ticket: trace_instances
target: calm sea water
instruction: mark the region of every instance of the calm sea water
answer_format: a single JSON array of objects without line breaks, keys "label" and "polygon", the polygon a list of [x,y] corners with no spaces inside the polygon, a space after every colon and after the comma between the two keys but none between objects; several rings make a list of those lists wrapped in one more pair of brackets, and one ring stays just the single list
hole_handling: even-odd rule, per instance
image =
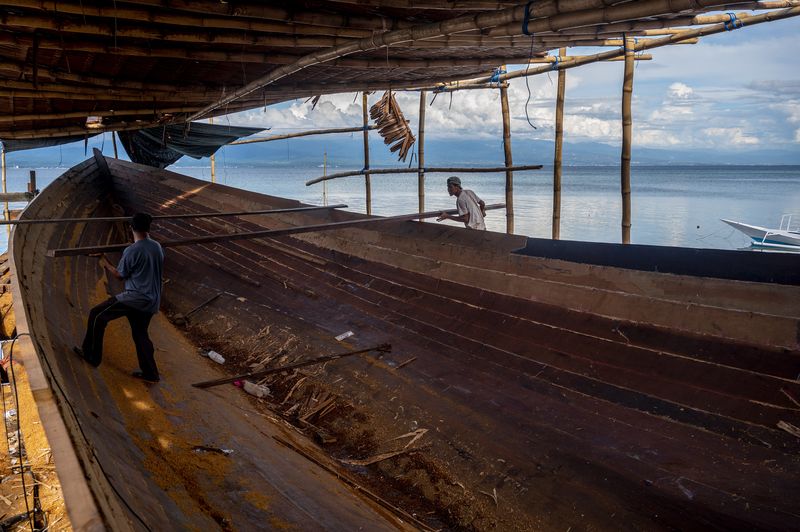
[{"label": "calm sea water", "polygon": [[[635,166],[632,170],[632,243],[702,248],[737,249],[749,246],[749,239],[720,221],[725,218],[768,227],[776,227],[783,213],[800,213],[800,166]],[[563,170],[561,239],[606,242],[621,242],[621,202],[618,167],[568,167]],[[217,181],[227,185],[322,205],[323,184],[305,187],[304,181],[322,175],[322,168],[308,167],[299,168],[237,167],[218,165]],[[514,187],[516,233],[547,238],[551,236],[552,198],[552,168],[516,173]],[[373,213],[381,216],[417,212],[417,178],[415,173],[372,177]],[[360,176],[327,182],[327,203],[347,203],[350,211],[365,212],[364,181]],[[465,188],[473,189],[487,203],[504,202],[504,174],[464,174],[462,178]],[[454,208],[454,201],[445,190],[445,175],[431,174],[426,177],[426,210]],[[9,168],[8,173],[8,191],[25,190],[29,168]],[[487,218],[487,229],[505,232],[505,211],[491,211]],[[44,187],[66,169],[37,168],[38,187]],[[182,167],[173,171],[210,181],[210,169],[206,167]],[[7,247],[7,232],[0,230],[0,249]],[[350,168],[328,168],[329,173],[344,171]]]}]

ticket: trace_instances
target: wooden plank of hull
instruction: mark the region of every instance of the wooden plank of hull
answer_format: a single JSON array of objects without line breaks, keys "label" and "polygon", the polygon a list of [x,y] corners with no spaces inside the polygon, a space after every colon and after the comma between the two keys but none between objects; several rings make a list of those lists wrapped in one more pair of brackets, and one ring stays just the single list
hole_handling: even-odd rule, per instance
[{"label": "wooden plank of hull", "polygon": [[[468,479],[505,479],[497,490],[519,523],[546,527],[571,523],[610,529],[621,520],[648,529],[701,526],[711,520],[723,527],[782,527],[791,522],[798,476],[797,439],[775,427],[779,420],[799,426],[797,406],[786,396],[800,397],[798,351],[788,343],[797,326],[797,287],[659,274],[511,254],[525,245],[525,237],[466,231],[437,224],[396,224],[374,229],[349,229],[340,235],[306,235],[276,239],[293,254],[259,241],[236,241],[168,252],[166,306],[183,313],[220,291],[226,295],[225,313],[207,314],[199,325],[217,342],[235,342],[254,337],[268,324],[303,338],[311,347],[330,349],[332,336],[348,329],[356,332],[354,348],[391,340],[396,361],[418,358],[399,373],[377,362],[343,360],[316,377],[337,389],[353,405],[368,404],[373,427],[410,423],[439,427],[430,437],[432,455]],[[36,252],[51,246],[112,240],[114,228],[98,225],[80,231],[69,227],[18,234],[27,244],[26,308],[41,327],[43,356],[54,357],[48,348],[80,333],[80,315],[65,319],[44,310],[46,301],[67,315],[75,314],[63,301],[85,311],[98,273],[85,258],[41,261]],[[182,212],[287,206],[297,203],[236,190],[118,161],[109,161],[115,200],[126,209],[171,204]],[[185,238],[198,232],[249,231],[321,221],[325,215],[293,213],[268,220],[174,220],[159,227],[159,238]],[[95,438],[111,438],[125,449],[124,437],[85,418]],[[67,389],[98,383],[77,372],[59,375]],[[134,502],[148,509],[148,496],[160,501],[157,487],[145,482]],[[33,204],[53,210],[88,209],[90,201],[79,207],[38,199]],[[83,404],[112,420],[113,407],[97,405],[87,393]],[[220,274],[220,267],[261,282],[259,288]],[[764,325],[765,332],[745,336],[734,329],[746,323]],[[358,219],[360,215],[336,211],[331,220]],[[573,504],[580,504],[585,518],[574,522]],[[141,473],[118,468],[115,473],[142,479]],[[47,285],[38,304],[33,287]],[[719,328],[695,322],[705,315]],[[291,289],[282,279],[315,295]]]}]

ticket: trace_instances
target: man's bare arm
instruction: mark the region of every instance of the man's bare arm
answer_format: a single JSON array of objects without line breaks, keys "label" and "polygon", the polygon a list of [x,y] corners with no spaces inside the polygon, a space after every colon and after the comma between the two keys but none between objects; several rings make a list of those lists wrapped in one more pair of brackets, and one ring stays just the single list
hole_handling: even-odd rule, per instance
[{"label": "man's bare arm", "polygon": [[122,280],[124,278],[119,272],[115,266],[109,261],[105,255],[100,256],[100,265],[105,269],[111,273],[115,278]]}]

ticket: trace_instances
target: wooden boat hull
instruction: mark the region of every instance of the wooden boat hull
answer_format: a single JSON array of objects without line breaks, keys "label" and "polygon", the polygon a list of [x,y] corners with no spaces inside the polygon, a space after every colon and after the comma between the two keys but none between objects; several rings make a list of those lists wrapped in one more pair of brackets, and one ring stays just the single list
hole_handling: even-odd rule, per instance
[{"label": "wooden boat hull", "polygon": [[[193,316],[186,335],[247,364],[265,353],[292,359],[388,342],[394,347],[390,356],[339,361],[314,374],[316,397],[335,397],[345,408],[318,423],[341,432],[329,452],[343,459],[391,450],[393,438],[425,429],[420,441],[429,445],[409,458],[382,461],[360,473],[383,478],[383,489],[399,497],[399,505],[430,508],[430,526],[523,529],[562,526],[618,528],[621,521],[637,528],[785,528],[797,518],[798,439],[779,426],[800,426],[799,353],[800,281],[793,257],[702,250],[553,242],[408,221],[279,238],[168,249],[164,308],[169,313],[186,313],[219,292],[224,296]],[[79,392],[99,379],[63,362],[62,350],[79,338],[99,271],[89,258],[43,259],[47,249],[121,241],[120,229],[113,226],[18,227],[13,238],[20,289],[38,352],[56,389],[86,410],[100,409],[97,397]],[[179,212],[290,207],[297,203],[105,158],[108,175],[92,160],[70,171],[43,192],[22,216],[49,217],[121,211]],[[61,408],[80,448],[96,444],[96,456],[81,459],[103,516],[129,514],[113,487],[115,475],[102,477],[96,466],[120,467],[118,458],[101,443],[112,438],[127,451],[124,474],[140,478],[146,495],[127,494],[126,504],[145,508],[169,501],[168,490],[153,480],[149,464],[137,458],[137,441],[123,443],[125,426],[105,426]],[[339,212],[160,223],[153,236],[165,240],[199,235],[343,220],[362,215]],[[289,401],[300,375],[270,384]],[[333,338],[346,330],[354,333],[345,346]]]}]

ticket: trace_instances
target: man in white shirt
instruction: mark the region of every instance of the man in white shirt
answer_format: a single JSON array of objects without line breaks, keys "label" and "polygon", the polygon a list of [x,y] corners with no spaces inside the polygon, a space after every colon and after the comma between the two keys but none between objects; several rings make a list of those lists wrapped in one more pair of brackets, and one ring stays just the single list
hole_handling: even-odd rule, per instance
[{"label": "man in white shirt", "polygon": [[462,188],[460,177],[452,176],[447,179],[447,189],[450,196],[456,196],[456,207],[458,212],[458,216],[452,216],[443,211],[437,219],[437,221],[441,221],[445,219],[449,219],[463,222],[468,229],[484,230],[486,229],[484,221],[485,213],[485,203],[471,190],[466,190]]}]

